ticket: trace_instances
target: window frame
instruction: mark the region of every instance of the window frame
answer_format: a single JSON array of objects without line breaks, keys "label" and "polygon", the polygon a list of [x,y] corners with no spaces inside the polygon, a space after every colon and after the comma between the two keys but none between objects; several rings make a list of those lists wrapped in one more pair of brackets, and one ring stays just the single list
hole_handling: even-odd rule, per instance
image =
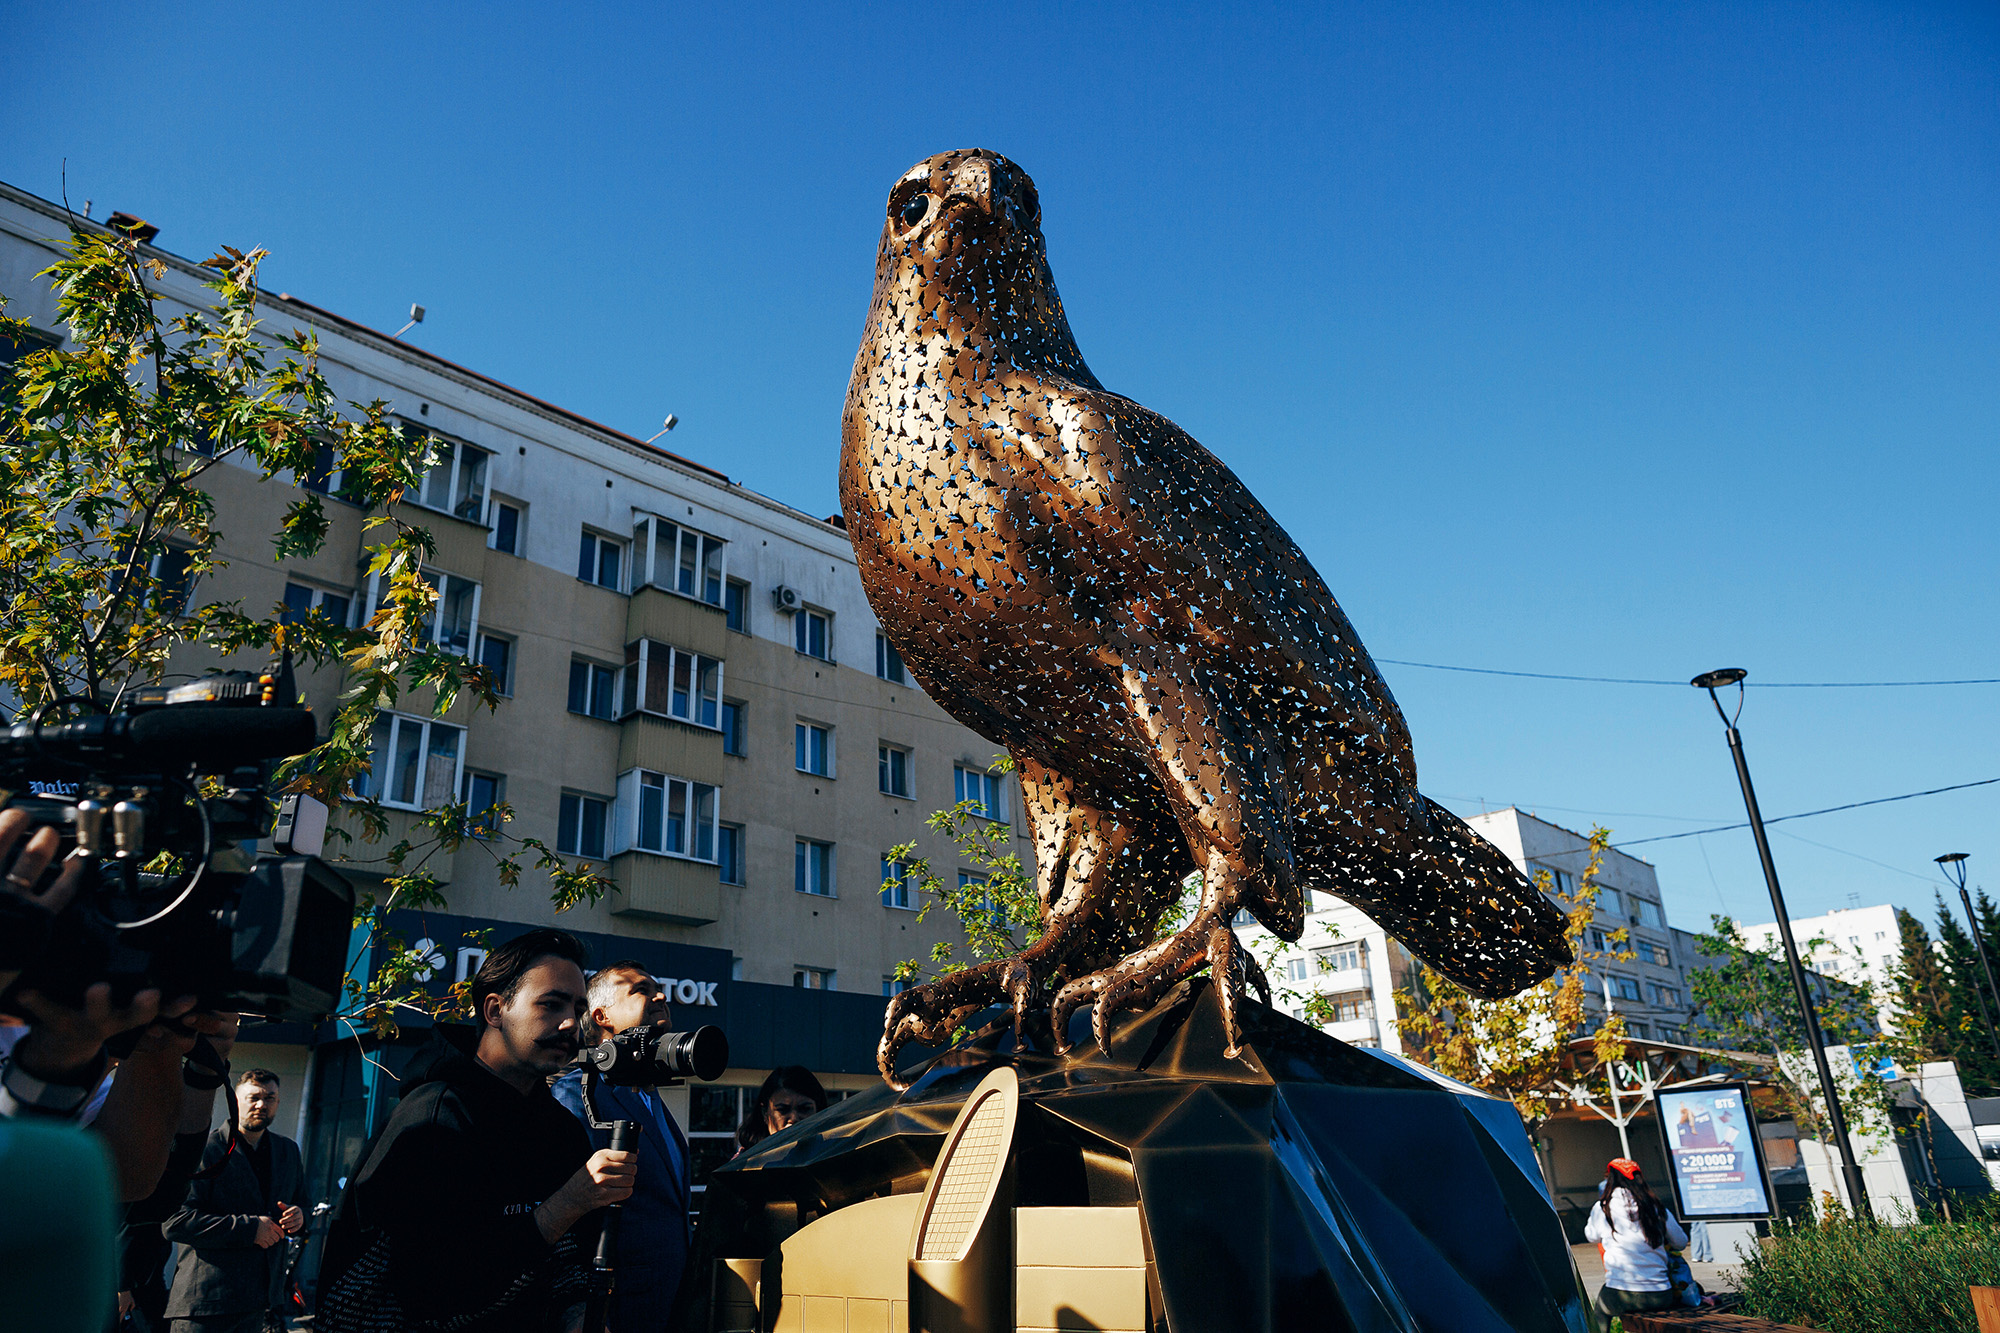
[{"label": "window frame", "polygon": [[[700,654],[658,639],[640,639],[627,644],[624,686],[620,697],[619,716],[641,713],[668,718],[708,730],[721,732],[726,672],[725,660]],[[683,714],[673,710],[681,658],[689,661],[688,713]],[[665,710],[647,707],[654,670],[662,671],[667,684],[664,694]],[[713,704],[714,721],[702,721],[703,704]],[[705,691],[701,686],[706,671],[713,667],[713,683]]]},{"label": "window frame", "polygon": [[317,612],[324,615],[324,603],[329,597],[337,599],[344,604],[344,613],[338,618],[328,615],[326,619],[343,628],[348,628],[357,602],[352,589],[334,589],[287,574],[280,621],[287,624],[298,623],[291,617],[295,614],[289,596],[293,589],[301,589],[310,594],[304,612],[296,613],[300,620]]},{"label": "window frame", "polygon": [[[483,832],[478,830],[476,823],[480,816],[495,805],[505,803],[506,775],[485,770],[466,768],[461,764],[459,795],[468,823],[469,836],[482,841],[489,840],[499,833],[499,825],[486,826]],[[472,810],[472,789],[475,782],[484,780],[492,784],[492,799],[479,811]]]},{"label": "window frame", "polygon": [[[720,718],[724,754],[739,757],[747,756],[748,703],[742,700],[735,700],[723,697]],[[733,715],[736,725],[729,725]]]},{"label": "window frame", "polygon": [[[406,442],[433,441],[446,447],[451,455],[448,463],[433,464],[425,468],[422,479],[413,494],[407,491],[403,496],[406,503],[483,527],[491,488],[492,460],[498,456],[496,452],[437,430],[426,424],[397,418]],[[478,500],[470,514],[458,512],[466,507],[466,501],[455,499],[460,489],[461,473],[468,452],[479,455],[486,465],[481,470]],[[436,468],[448,466],[445,488],[450,507],[431,504],[426,498]]]},{"label": "window frame", "polygon": [[[837,900],[837,844],[795,835],[794,891],[811,896]],[[814,887],[814,858],[817,853],[820,859],[820,869],[823,873],[818,877],[821,887]]]},{"label": "window frame", "polygon": [[[747,835],[745,825],[718,819],[715,838],[716,860],[720,883],[741,887],[747,882]],[[725,858],[722,852],[726,841],[734,844],[733,858]],[[730,877],[733,866],[734,878]]]},{"label": "window frame", "polygon": [[[525,532],[529,507],[526,502],[490,493],[488,512],[488,548],[518,558],[525,558]],[[501,510],[511,511],[514,516],[514,530],[511,544],[503,546],[500,541],[501,526],[499,516]]]},{"label": "window frame", "polygon": [[499,673],[494,686],[495,693],[502,697],[513,697],[517,660],[518,638],[512,635],[481,629],[476,636],[476,653],[473,661],[482,666],[487,666],[485,646],[488,641],[504,645],[506,652],[506,664],[503,672]]},{"label": "window frame", "polygon": [[[581,654],[572,654],[566,696],[566,710],[570,715],[587,717],[603,721],[614,722],[618,721],[625,669],[621,666],[613,666]],[[609,701],[605,712],[596,712],[589,706],[594,698],[598,679],[594,672],[608,672],[609,680],[607,691]],[[580,665],[594,673],[586,678],[584,709],[574,707],[577,678],[577,669]]]},{"label": "window frame", "polygon": [[[475,647],[478,639],[483,585],[480,581],[424,565],[419,572],[431,585],[437,596],[430,615],[428,641],[445,651],[464,656]],[[441,613],[456,585],[471,586],[471,606],[464,647],[442,639],[444,619]],[[381,608],[383,574],[373,572],[369,577],[367,591],[359,626],[366,627]]]},{"label": "window frame", "polygon": [[[434,757],[433,735],[436,728],[452,732],[456,737],[452,776],[449,785],[450,797],[446,804],[462,801],[467,729],[461,725],[386,709],[377,709],[376,727],[386,719],[389,723],[389,730],[378,748],[371,726],[370,762],[367,772],[368,789],[358,789],[357,794],[392,809],[418,812],[432,808],[423,802],[423,794],[431,785],[430,765]],[[380,777],[379,787],[386,788],[393,773],[398,737],[406,727],[418,729],[417,753],[418,767],[413,783],[416,797],[408,801],[393,798],[378,790],[378,755],[387,755],[392,774]]]},{"label": "window frame", "polygon": [[[914,790],[914,751],[909,747],[897,745],[886,741],[878,741],[878,789],[881,794],[898,799],[912,799]],[[902,786],[900,790],[889,785],[894,776],[894,758],[902,759]]]},{"label": "window frame", "polygon": [[[647,586],[727,611],[729,540],[658,514],[644,513],[634,522],[632,589]],[[688,537],[694,538],[695,560],[688,588],[682,588],[683,552]],[[716,592],[713,598],[706,595],[711,581]],[[711,559],[713,563],[713,578],[709,577]],[[671,545],[670,554],[661,548]],[[644,547],[643,561],[638,548]]]},{"label": "window frame", "polygon": [[920,889],[915,880],[915,872],[909,863],[892,859],[885,855],[880,859],[883,873],[879,894],[883,907],[895,910],[917,912],[920,908]]},{"label": "window frame", "polygon": [[[560,791],[558,827],[556,847],[559,854],[599,863],[608,861],[615,800],[575,789],[565,788]],[[585,807],[592,804],[602,808],[602,815],[599,828],[600,849],[594,853],[582,847],[581,837],[585,826],[583,815]],[[564,847],[562,838],[563,802],[577,801],[577,842],[575,847]]]},{"label": "window frame", "polygon": [[[836,769],[835,727],[808,719],[795,719],[795,772],[831,781],[835,779]],[[815,741],[823,742],[819,757],[823,764],[821,769],[807,766],[814,758]]]},{"label": "window frame", "polygon": [[[819,661],[833,664],[832,612],[814,607],[802,606],[793,612],[793,645],[796,653]],[[816,620],[821,623],[823,653],[814,653],[811,648],[811,625]]]},{"label": "window frame", "polygon": [[752,633],[749,614],[751,585],[745,579],[725,578],[723,607],[726,627],[732,631],[748,635]]},{"label": "window frame", "polygon": [[802,964],[794,964],[794,988],[831,992],[836,990],[837,969],[816,967]]},{"label": "window frame", "polygon": [[897,686],[908,686],[910,682],[907,666],[895,645],[878,629],[876,636],[876,674],[878,678]]},{"label": "window frame", "polygon": [[[630,543],[625,539],[609,535],[587,524],[580,527],[579,556],[576,574],[577,581],[622,595],[626,594],[629,586],[628,569]],[[604,556],[607,549],[617,552],[619,564],[615,583],[603,582]],[[586,560],[592,572],[586,576],[585,569]]]},{"label": "window frame", "polygon": [[[612,855],[639,852],[703,864],[718,865],[721,817],[722,787],[678,775],[635,766],[618,774],[611,839]],[[646,845],[648,791],[658,791],[658,809],[654,817],[658,836],[657,845]],[[672,846],[673,812],[677,790],[681,809],[679,848]],[[701,853],[705,825],[707,856]],[[705,814],[700,805],[704,795],[708,802]]]},{"label": "window frame", "polygon": [[[976,816],[995,823],[1009,823],[1009,814],[1006,807],[1006,789],[1002,774],[995,774],[988,769],[976,768],[964,760],[954,764],[954,805],[975,799],[980,802],[981,808],[973,812]],[[992,798],[989,803],[985,790],[977,797],[964,795],[967,777],[991,785]]]}]

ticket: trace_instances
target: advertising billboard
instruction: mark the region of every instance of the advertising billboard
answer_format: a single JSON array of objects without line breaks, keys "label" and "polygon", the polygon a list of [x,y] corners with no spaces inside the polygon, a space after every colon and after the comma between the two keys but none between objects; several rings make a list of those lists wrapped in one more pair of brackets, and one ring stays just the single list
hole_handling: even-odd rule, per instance
[{"label": "advertising billboard", "polygon": [[1737,1082],[1682,1089],[1662,1089],[1654,1095],[1677,1203],[1676,1214],[1684,1221],[1756,1220],[1773,1217],[1775,1210],[1757,1125],[1751,1111],[1747,1086]]}]

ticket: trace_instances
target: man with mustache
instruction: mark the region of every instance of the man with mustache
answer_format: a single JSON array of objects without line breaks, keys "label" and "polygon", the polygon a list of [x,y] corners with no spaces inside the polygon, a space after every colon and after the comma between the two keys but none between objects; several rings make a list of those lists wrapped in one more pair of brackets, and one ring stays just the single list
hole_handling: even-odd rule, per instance
[{"label": "man with mustache", "polygon": [[537,928],[491,951],[473,982],[470,999],[479,1027],[468,1039],[443,1026],[402,1079],[403,1097],[343,1195],[327,1244],[316,1328],[341,1333],[382,1328],[448,1326],[458,1333],[544,1333],[581,1328],[588,1261],[570,1230],[590,1212],[630,1196],[638,1167],[633,1152],[593,1151],[583,1127],[550,1095],[547,1082],[575,1057],[586,1001],[583,946],[566,931]]}]

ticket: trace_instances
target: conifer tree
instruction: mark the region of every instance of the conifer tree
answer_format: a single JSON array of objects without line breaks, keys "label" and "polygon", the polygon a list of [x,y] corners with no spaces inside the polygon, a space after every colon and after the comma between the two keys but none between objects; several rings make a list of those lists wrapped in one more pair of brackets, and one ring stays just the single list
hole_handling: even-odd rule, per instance
[{"label": "conifer tree", "polygon": [[1937,900],[1937,922],[1943,962],[1949,984],[1950,1002],[1945,1014],[1952,1037],[1952,1058],[1958,1065],[1961,1080],[1969,1096],[2000,1095],[2000,1056],[1996,1056],[1990,1021],[1999,1022],[1984,984],[1981,965],[1970,934],[1942,898]]},{"label": "conifer tree", "polygon": [[1950,979],[1922,920],[1900,907],[1896,912],[1900,938],[1900,954],[1890,979],[1894,995],[1897,1055],[1901,1063],[1908,1065],[1956,1058],[1958,1045],[1949,1018],[1952,995]]}]

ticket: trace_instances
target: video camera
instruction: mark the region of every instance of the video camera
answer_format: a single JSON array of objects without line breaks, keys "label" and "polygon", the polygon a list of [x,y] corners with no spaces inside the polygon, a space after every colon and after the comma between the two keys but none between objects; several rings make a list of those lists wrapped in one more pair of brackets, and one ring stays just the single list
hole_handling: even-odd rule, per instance
[{"label": "video camera", "polygon": [[726,1035],[720,1028],[709,1024],[688,1032],[669,1031],[665,1022],[626,1030],[578,1053],[578,1063],[588,1072],[593,1071],[606,1082],[618,1086],[668,1085],[690,1076],[710,1083],[727,1071],[729,1051]]},{"label": "video camera", "polygon": [[[51,722],[52,706],[0,733],[0,806],[27,810],[35,825],[57,828],[64,856],[77,849],[94,862],[73,902],[47,926],[47,938],[0,1001],[0,1010],[19,1013],[13,994],[30,989],[71,1004],[96,982],[109,981],[120,1001],[143,988],[158,987],[166,996],[195,995],[201,1008],[231,1010],[282,1021],[315,1021],[338,1005],[352,916],[353,888],[318,857],[318,840],[295,815],[301,798],[288,798],[277,854],[258,855],[250,845],[273,832],[270,763],[309,750],[318,738],[310,711],[290,705],[296,694],[289,658],[260,673],[228,672],[183,685],[132,690],[118,710]],[[20,903],[7,906],[10,929]],[[201,779],[217,782],[204,796]],[[44,877],[59,873],[60,856]]]}]

